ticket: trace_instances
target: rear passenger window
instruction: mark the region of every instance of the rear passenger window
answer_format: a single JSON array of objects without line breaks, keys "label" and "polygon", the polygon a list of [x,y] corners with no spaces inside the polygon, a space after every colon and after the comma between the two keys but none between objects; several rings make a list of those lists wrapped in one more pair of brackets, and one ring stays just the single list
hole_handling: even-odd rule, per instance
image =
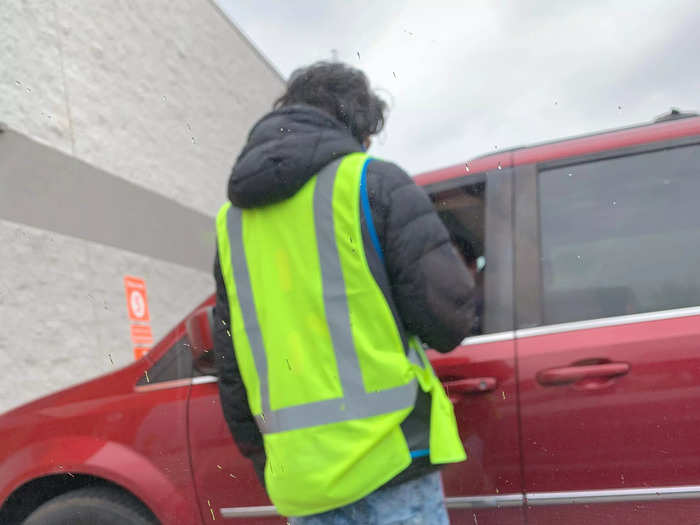
[{"label": "rear passenger window", "polygon": [[542,171],[539,176],[541,259],[544,323],[550,324],[672,309],[700,305],[700,146],[694,145]]}]

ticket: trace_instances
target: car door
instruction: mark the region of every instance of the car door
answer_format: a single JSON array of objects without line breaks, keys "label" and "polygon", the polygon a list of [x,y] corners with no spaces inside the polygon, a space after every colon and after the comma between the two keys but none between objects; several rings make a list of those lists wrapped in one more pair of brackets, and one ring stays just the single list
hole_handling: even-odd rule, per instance
[{"label": "car door", "polygon": [[[160,516],[164,523],[175,523],[180,522],[195,523],[199,515],[192,479],[190,460],[187,446],[188,440],[187,404],[192,378],[192,361],[187,338],[183,326],[176,326],[144,359],[151,365],[136,382],[133,393],[113,401],[121,408],[114,413],[122,416],[114,418],[112,424],[120,428],[122,445],[114,432],[108,436],[114,446],[125,445],[139,454],[169,480],[168,487],[176,492],[176,497],[171,497],[168,505],[162,505],[162,500],[170,496],[170,490],[144,494],[136,493],[138,497],[159,499],[157,506],[168,510]],[[148,479],[156,472],[140,468],[144,465],[123,466],[144,479]],[[109,453],[107,447],[99,453]]]},{"label": "car door", "polygon": [[698,137],[676,141],[519,168],[516,174],[516,287],[517,347],[524,474],[528,523],[614,523],[695,524],[700,522],[700,274],[700,149]]},{"label": "car door", "polygon": [[447,354],[428,352],[436,373],[440,378],[453,402],[461,436],[468,456],[467,461],[446,467],[442,472],[447,505],[452,523],[505,524],[524,524],[517,415],[517,396],[513,331],[513,295],[512,216],[512,173],[509,167],[500,165],[492,172],[471,175],[426,187],[441,217],[450,231],[457,247],[474,273],[477,287],[483,294],[483,303],[479,308],[479,319],[471,336],[466,338],[460,347]]},{"label": "car door", "polygon": [[242,455],[234,441],[221,409],[217,372],[208,353],[194,362],[195,373],[192,382],[188,406],[190,455],[194,480],[203,521],[207,522],[223,519],[235,523],[258,525],[286,523],[273,507],[255,473],[251,461]]}]

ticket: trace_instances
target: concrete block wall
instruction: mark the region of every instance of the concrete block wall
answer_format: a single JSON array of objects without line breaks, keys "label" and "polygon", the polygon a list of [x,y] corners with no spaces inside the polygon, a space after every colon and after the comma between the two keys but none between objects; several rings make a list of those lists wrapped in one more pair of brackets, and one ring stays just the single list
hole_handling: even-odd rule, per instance
[{"label": "concrete block wall", "polygon": [[[12,132],[0,135],[0,148],[17,139],[27,151],[11,162],[0,159],[0,199],[13,204],[0,210],[0,412],[38,396],[100,374],[131,361],[132,352],[122,279],[125,274],[143,277],[147,284],[154,335],[157,339],[214,290],[208,261],[213,257],[211,238],[202,230],[224,200],[226,178],[250,128],[283,89],[283,79],[209,0],[90,1],[4,0],[0,14],[0,119]],[[189,235],[207,237],[207,242],[182,245],[182,249],[203,250],[197,257],[174,257],[172,246],[160,246],[157,236],[148,244],[149,221],[145,220],[140,244],[113,232],[128,221],[112,208],[105,214],[88,206],[90,193],[114,186],[108,179],[114,176],[133,184],[118,195],[132,195],[142,189],[144,202],[153,202],[154,222],[162,208],[172,216],[181,206]],[[31,206],[37,201],[50,208],[53,194],[37,196],[36,177],[69,177],[71,158],[82,176],[93,176],[96,182],[83,194],[60,195],[61,179],[45,186],[56,193],[56,209],[37,220]],[[85,224],[74,220],[75,210],[86,210]],[[101,226],[113,233],[103,238],[93,232]],[[46,148],[66,155],[51,155]]]}]

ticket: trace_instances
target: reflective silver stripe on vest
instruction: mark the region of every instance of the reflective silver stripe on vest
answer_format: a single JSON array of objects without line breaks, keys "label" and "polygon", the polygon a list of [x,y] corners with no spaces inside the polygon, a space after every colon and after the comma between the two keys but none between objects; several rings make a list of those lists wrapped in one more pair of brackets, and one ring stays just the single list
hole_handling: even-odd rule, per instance
[{"label": "reflective silver stripe on vest", "polygon": [[356,398],[347,397],[320,401],[277,409],[254,417],[262,433],[271,433],[312,427],[330,423],[366,418],[396,411],[414,406],[417,389],[417,382],[413,379],[410,383],[390,389],[374,392],[364,392]]},{"label": "reflective silver stripe on vest", "polygon": [[233,267],[234,280],[246,333],[248,337],[259,381],[262,413],[266,414],[270,412],[270,406],[268,380],[267,360],[265,355],[262,336],[253,299],[252,288],[244,248],[242,236],[242,230],[241,209],[230,206],[227,215],[227,226],[230,243],[231,263]]},{"label": "reflective silver stripe on vest", "polygon": [[[242,236],[242,223],[241,210],[231,206],[227,216],[227,225],[230,242],[231,261],[238,298],[256,369],[259,378],[262,414],[255,415],[256,421],[262,433],[272,433],[305,428],[331,423],[356,419],[361,419],[409,408],[414,405],[418,387],[415,379],[405,385],[375,392],[366,392],[352,334],[344,280],[336,243],[333,210],[333,190],[340,159],[324,167],[318,175],[313,199],[314,205],[314,220],[321,267],[324,306],[344,397],[271,410],[270,406],[267,361],[261,332],[256,313]],[[413,349],[409,349],[408,356],[411,362],[419,361]],[[361,238],[352,241],[362,243]]]},{"label": "reflective silver stripe on vest", "polygon": [[[339,159],[324,167],[318,175],[313,199],[314,213],[314,222],[319,253],[324,303],[326,318],[336,358],[343,395],[349,399],[360,399],[365,393],[358,356],[354,349],[354,342],[351,330],[350,319],[345,286],[336,240],[333,207],[333,194],[334,184],[341,160]],[[356,239],[351,238],[349,242],[362,242],[362,238]],[[348,349],[340,352],[336,349]]]}]

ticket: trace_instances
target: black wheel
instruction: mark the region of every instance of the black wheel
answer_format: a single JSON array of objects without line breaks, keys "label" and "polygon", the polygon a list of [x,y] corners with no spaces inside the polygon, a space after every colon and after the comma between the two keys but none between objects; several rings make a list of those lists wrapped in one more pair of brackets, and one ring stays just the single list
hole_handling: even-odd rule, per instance
[{"label": "black wheel", "polygon": [[155,525],[159,523],[148,510],[135,499],[129,495],[108,487],[97,487],[95,488],[85,488],[69,492],[54,498],[41,505],[25,520],[23,525]]}]

